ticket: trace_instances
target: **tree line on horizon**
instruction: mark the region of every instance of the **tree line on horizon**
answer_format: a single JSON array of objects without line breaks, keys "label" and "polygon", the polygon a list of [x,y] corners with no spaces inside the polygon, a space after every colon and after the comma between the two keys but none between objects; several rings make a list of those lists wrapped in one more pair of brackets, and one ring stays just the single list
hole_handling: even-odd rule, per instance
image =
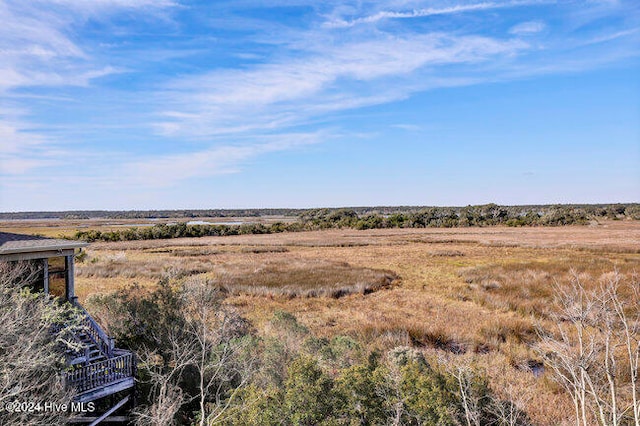
[{"label": "tree line on horizon", "polygon": [[640,220],[640,204],[530,206],[502,206],[495,204],[461,207],[433,207],[412,211],[388,213],[362,211],[356,208],[345,208],[337,209],[325,208],[306,210],[299,213],[295,222],[288,223],[278,222],[270,224],[254,223],[247,223],[239,225],[188,224],[184,222],[173,224],[159,224],[149,227],[133,227],[111,231],[89,230],[77,231],[73,238],[86,241],[124,241],[194,237],[262,234],[348,228],[357,230],[395,228],[446,228],[480,226],[551,226],[584,225],[593,220],[605,219],[618,220]]},{"label": "tree line on horizon", "polygon": [[[49,219],[77,220],[98,219],[176,219],[254,217],[274,216],[298,217],[309,212],[328,210],[332,211],[353,210],[358,216],[377,215],[410,214],[432,209],[453,210],[458,213],[465,209],[487,206],[496,206],[491,204],[461,207],[415,206],[368,206],[325,208],[261,208],[239,209],[185,209],[163,210],[85,210],[51,211],[9,212],[0,212],[0,220]],[[640,203],[613,203],[611,204],[556,204],[499,206],[515,214],[531,211],[545,212],[550,209],[563,208],[577,209],[582,210],[589,215],[598,216],[639,216]]]}]

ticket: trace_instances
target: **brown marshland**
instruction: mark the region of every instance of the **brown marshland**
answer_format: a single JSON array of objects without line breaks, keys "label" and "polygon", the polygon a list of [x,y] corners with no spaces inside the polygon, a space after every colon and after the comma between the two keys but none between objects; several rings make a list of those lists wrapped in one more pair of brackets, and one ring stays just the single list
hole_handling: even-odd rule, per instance
[{"label": "brown marshland", "polygon": [[[276,310],[287,310],[319,336],[352,335],[371,346],[385,349],[400,345],[410,345],[446,358],[471,358],[485,369],[495,390],[506,395],[516,392],[521,396],[533,421],[539,424],[560,424],[572,409],[570,400],[550,379],[547,372],[536,370],[539,360],[531,346],[538,338],[536,326],[553,327],[547,318],[552,307],[554,289],[567,285],[573,276],[579,276],[586,287],[596,287],[615,270],[627,279],[640,270],[640,221],[609,221],[591,225],[545,228],[386,229],[362,231],[348,229],[293,233],[105,243],[94,243],[86,251],[86,257],[77,266],[77,293],[85,299],[94,292],[103,293],[135,281],[144,287],[154,285],[164,274],[176,277],[201,274],[229,291],[227,302],[237,307],[261,331]],[[26,231],[12,224],[11,231]]]}]

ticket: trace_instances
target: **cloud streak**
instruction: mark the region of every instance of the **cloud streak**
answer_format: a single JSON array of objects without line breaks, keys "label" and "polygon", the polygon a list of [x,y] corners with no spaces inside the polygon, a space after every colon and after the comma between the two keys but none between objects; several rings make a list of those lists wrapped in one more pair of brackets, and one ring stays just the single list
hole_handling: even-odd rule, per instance
[{"label": "cloud streak", "polygon": [[178,135],[200,137],[239,133],[255,130],[278,129],[303,124],[324,114],[398,100],[418,90],[470,82],[452,75],[444,77],[433,74],[438,67],[453,66],[467,66],[490,61],[500,57],[510,57],[527,48],[527,44],[518,40],[501,40],[477,36],[454,36],[438,33],[404,37],[383,36],[375,40],[360,41],[325,47],[317,51],[312,51],[304,58],[294,58],[269,64],[262,64],[247,70],[227,70],[179,79],[169,86],[162,104],[174,107],[161,113],[164,120],[157,123],[158,129],[166,135]]},{"label": "cloud streak", "polygon": [[165,0],[38,0],[27,2],[16,0],[0,1],[0,92],[18,88],[34,86],[85,86],[95,79],[120,72],[120,68],[105,64],[98,64],[74,36],[72,28],[83,26],[89,19],[106,20],[110,15],[125,11],[151,12],[177,6],[173,1]]},{"label": "cloud streak", "polygon": [[526,21],[528,22],[523,22],[512,27],[509,31],[510,34],[519,35],[527,35],[536,34],[544,30],[546,26],[543,22],[539,21]]},{"label": "cloud streak", "polygon": [[17,109],[0,109],[0,156],[0,176],[21,175],[39,168],[57,165],[61,157],[60,151],[50,139],[33,131],[32,126],[23,119],[24,112]]},{"label": "cloud streak", "polygon": [[522,1],[494,2],[486,2],[456,5],[448,7],[438,8],[427,8],[415,9],[408,11],[393,11],[385,10],[377,12],[373,14],[349,20],[338,18],[325,22],[323,25],[328,28],[346,28],[361,24],[373,24],[383,20],[394,19],[408,19],[444,15],[450,15],[481,11],[491,10],[548,3],[550,1],[536,0]]},{"label": "cloud streak", "polygon": [[145,160],[132,162],[123,168],[122,174],[129,185],[148,187],[163,187],[170,186],[182,181],[197,178],[202,178],[238,172],[247,161],[266,154],[298,149],[307,145],[315,144],[330,137],[327,133],[315,132],[317,133],[301,133],[281,134],[271,137],[263,137],[261,141],[248,144],[226,145],[216,146],[208,149],[178,154],[167,155]]}]

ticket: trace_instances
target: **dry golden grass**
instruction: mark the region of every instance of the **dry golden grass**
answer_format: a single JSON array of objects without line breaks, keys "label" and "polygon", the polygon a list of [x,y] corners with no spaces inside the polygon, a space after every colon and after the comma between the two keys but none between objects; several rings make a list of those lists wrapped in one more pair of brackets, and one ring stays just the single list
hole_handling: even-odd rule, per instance
[{"label": "dry golden grass", "polygon": [[114,252],[106,252],[97,256],[94,251],[90,251],[86,260],[78,264],[76,272],[77,277],[98,278],[153,278],[158,279],[164,276],[184,276],[207,272],[211,270],[212,263],[206,259],[198,258],[191,259],[187,262],[182,258],[174,256],[170,258],[159,257],[150,257],[142,253],[136,253],[120,251]]},{"label": "dry golden grass", "polygon": [[[351,293],[367,294],[380,289],[388,287],[399,278],[394,272],[353,266],[347,263],[316,259],[264,256],[268,254],[289,252],[285,247],[249,246],[214,250],[206,248],[186,248],[182,247],[150,249],[145,251],[101,251],[89,250],[85,259],[77,266],[77,276],[91,278],[159,279],[166,276],[176,278],[199,274],[207,274],[213,283],[233,294],[252,294],[272,297],[276,296],[299,297],[341,297]],[[223,260],[216,257],[226,254]]]},{"label": "dry golden grass", "polygon": [[[251,320],[258,330],[265,330],[275,310],[292,312],[299,321],[319,336],[353,335],[369,346],[383,349],[401,345],[411,345],[447,357],[468,357],[485,368],[498,394],[507,396],[511,391],[526,398],[524,403],[535,424],[550,425],[562,424],[571,412],[570,402],[546,374],[536,377],[531,370],[538,360],[530,344],[537,339],[535,325],[552,328],[547,313],[552,309],[554,286],[566,286],[573,273],[580,275],[588,289],[598,285],[604,275],[616,270],[627,278],[640,270],[640,222],[612,221],[595,226],[548,228],[502,228],[347,230],[334,230],[313,232],[91,244],[87,259],[78,268],[77,288],[81,299],[92,293],[109,291],[130,282],[152,285],[163,274],[201,274],[237,289],[226,299]],[[401,277],[398,284],[365,295],[360,291],[340,297],[294,297],[316,287],[375,281],[389,270]],[[293,292],[272,291],[270,287],[292,286]]]},{"label": "dry golden grass", "polygon": [[288,258],[275,260],[240,262],[223,265],[214,269],[215,275],[213,282],[233,294],[252,294],[272,297],[276,296],[299,297],[331,297],[336,298],[351,294],[367,294],[390,286],[398,277],[393,272],[353,266],[345,262],[339,262],[324,260],[317,260]]}]

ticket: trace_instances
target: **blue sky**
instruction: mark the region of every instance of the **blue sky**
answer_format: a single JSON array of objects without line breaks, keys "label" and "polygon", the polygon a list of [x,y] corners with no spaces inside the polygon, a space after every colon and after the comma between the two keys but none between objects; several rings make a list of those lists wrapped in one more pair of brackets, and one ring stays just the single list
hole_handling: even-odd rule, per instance
[{"label": "blue sky", "polygon": [[0,169],[0,211],[94,209],[235,208],[379,205],[434,205],[640,202],[640,3],[634,0],[376,1],[237,0],[229,1],[141,0],[0,0]]}]

